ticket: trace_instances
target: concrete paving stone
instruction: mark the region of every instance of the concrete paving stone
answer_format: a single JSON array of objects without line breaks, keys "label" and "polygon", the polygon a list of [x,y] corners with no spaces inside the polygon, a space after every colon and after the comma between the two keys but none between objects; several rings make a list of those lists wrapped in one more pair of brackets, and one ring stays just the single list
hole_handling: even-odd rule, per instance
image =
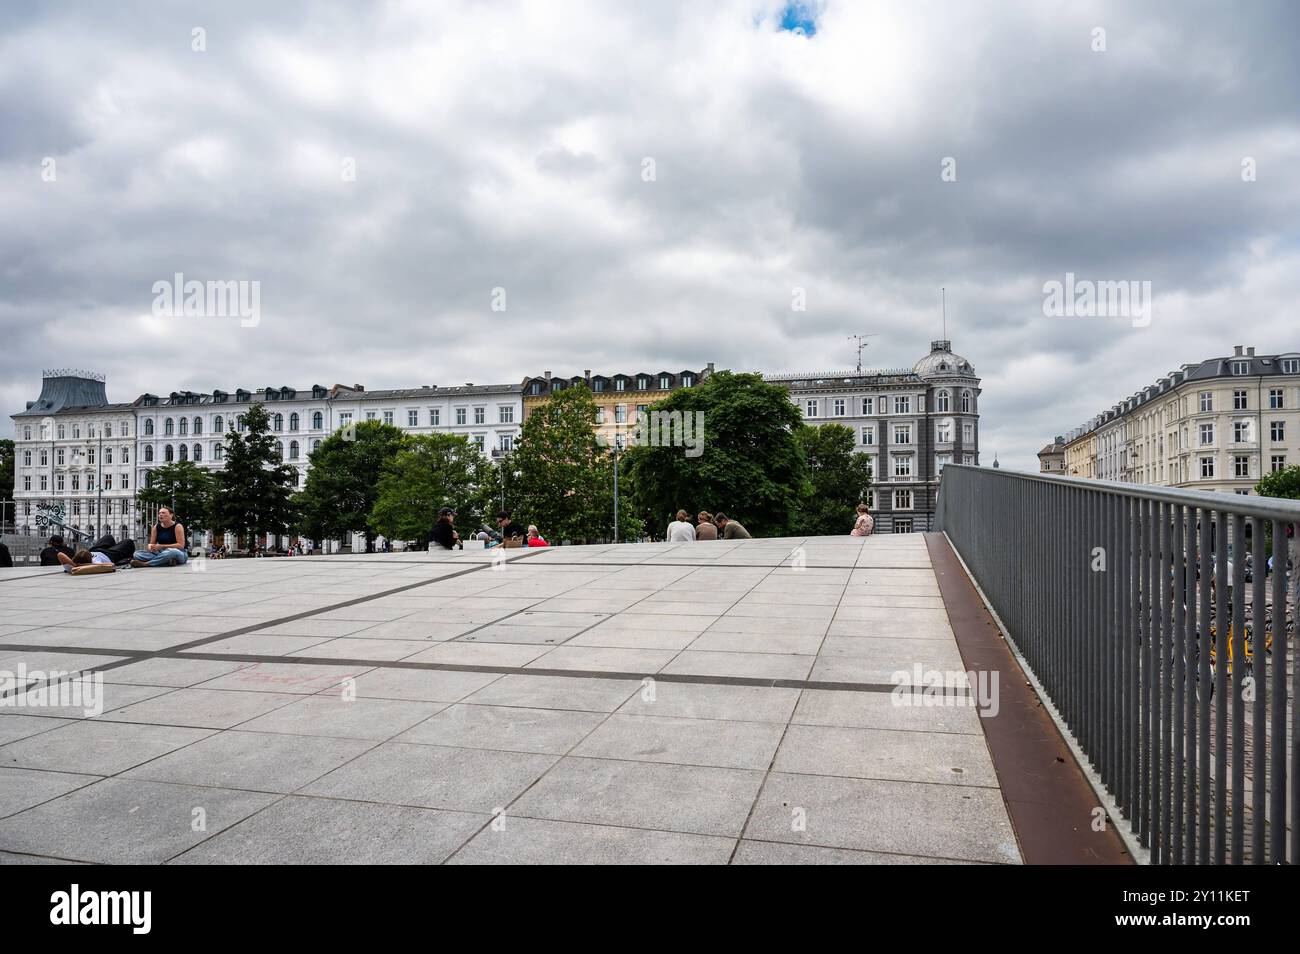
[{"label": "concrete paving stone", "polygon": [[651,650],[665,650],[678,651],[690,645],[698,637],[691,631],[663,630],[659,631],[622,628],[607,629],[603,623],[567,640],[566,646],[583,646]]},{"label": "concrete paving stone", "polygon": [[71,646],[108,652],[155,651],[165,650],[199,638],[203,638],[208,634],[170,631],[166,630],[139,630],[129,633],[125,633],[119,630],[101,630],[97,631],[80,631],[85,638],[48,644],[55,645]]},{"label": "concrete paving stone", "polygon": [[516,707],[458,704],[446,708],[398,736],[395,741],[420,744],[564,755],[606,718],[603,713]]},{"label": "concrete paving stone", "polygon": [[229,730],[212,736],[186,748],[131,769],[123,777],[184,784],[268,792],[289,793],[341,766],[373,746],[373,742],[365,740],[271,734]]},{"label": "concrete paving stone", "polygon": [[650,688],[641,688],[617,710],[623,714],[702,719],[763,722],[784,724],[788,722],[800,695],[799,689],[756,686],[732,686],[690,682],[674,682],[658,678]]},{"label": "concrete paving stone", "polygon": [[203,653],[237,655],[253,655],[267,657],[281,657],[306,648],[328,641],[330,637],[318,636],[313,637],[278,635],[272,635],[261,633],[251,633],[208,642],[182,650],[181,653]]},{"label": "concrete paving stone", "polygon": [[686,601],[678,602],[662,600],[654,601],[648,599],[637,604],[625,611],[629,615],[720,616],[730,604],[725,602],[712,602]]},{"label": "concrete paving stone", "polygon": [[624,672],[651,674],[658,672],[678,654],[674,650],[662,650],[575,646],[565,645],[551,649],[529,664],[526,668],[589,671]]},{"label": "concrete paving stone", "polygon": [[767,621],[788,620],[806,622],[816,622],[828,625],[836,612],[834,605],[802,605],[774,606],[769,604],[749,603],[742,601],[728,609],[724,616],[728,618],[761,618]]},{"label": "concrete paving stone", "polygon": [[690,643],[690,649],[696,651],[739,652],[752,652],[807,655],[815,656],[820,648],[824,637],[818,634],[769,633],[748,633],[709,630]]},{"label": "concrete paving stone", "polygon": [[479,749],[387,742],[307,786],[298,794],[492,814],[507,805],[554,764],[556,756]]},{"label": "concrete paving stone", "polygon": [[400,619],[416,611],[417,607],[386,605],[379,605],[378,601],[355,605],[325,612],[313,617],[320,620],[341,621],[349,620],[353,621],[386,622]]},{"label": "concrete paving stone", "polygon": [[129,646],[135,630],[117,630],[88,629],[60,626],[48,626],[43,628],[25,630],[18,636],[4,637],[0,644],[13,643],[36,645],[51,647],[80,647],[92,645],[94,640],[103,636],[115,641],[117,646]]},{"label": "concrete paving stone", "polygon": [[[277,796],[258,793],[173,785],[136,780],[104,779],[0,821],[0,848],[82,861],[117,864],[158,864],[274,802]],[[196,809],[201,809],[205,831],[195,831]]]},{"label": "concrete paving stone", "polygon": [[469,864],[580,865],[613,864],[636,865],[725,864],[734,844],[734,839],[722,837],[506,816],[497,828],[485,828],[446,862],[457,865]]},{"label": "concrete paving stone", "polygon": [[911,625],[898,623],[892,624],[875,621],[841,620],[837,619],[832,622],[825,635],[837,637],[868,637],[882,639],[892,639],[915,640],[919,639],[940,640],[955,645],[955,636],[949,624],[923,624]]},{"label": "concrete paving stone", "polygon": [[421,650],[406,660],[411,662],[507,667],[521,667],[547,652],[547,647],[534,644],[514,644],[457,640],[441,643],[434,646],[422,645]]},{"label": "concrete paving stone", "polygon": [[0,851],[0,865],[79,865],[85,863],[39,855],[21,854],[10,852]]},{"label": "concrete paving stone", "polygon": [[[787,591],[751,591],[736,603],[736,607],[766,607],[768,611],[780,612],[782,616],[802,616],[806,609],[829,607],[833,608],[838,602],[839,592],[832,594],[822,594],[809,591],[804,588]],[[785,610],[794,610],[793,614]]]},{"label": "concrete paving stone", "polygon": [[684,633],[696,635],[704,631],[717,621],[719,617],[714,615],[699,616],[695,615],[668,615],[653,613],[637,613],[610,617],[585,632],[606,632],[623,631],[639,633]]},{"label": "concrete paving stone", "polygon": [[748,587],[739,587],[726,590],[711,589],[703,592],[696,586],[676,585],[655,592],[645,597],[644,602],[654,604],[666,602],[679,603],[692,603],[710,606],[711,611],[717,611],[718,604],[724,608],[742,598],[750,591]]},{"label": "concrete paving stone", "polygon": [[225,616],[185,616],[179,620],[153,616],[140,628],[151,629],[166,629],[179,628],[196,638],[241,628],[256,622],[255,620]]},{"label": "concrete paving stone", "polygon": [[860,621],[866,624],[877,623],[891,626],[908,627],[918,626],[925,627],[946,626],[950,625],[946,610],[942,608],[903,608],[875,606],[845,605],[838,608],[834,613],[835,621]]},{"label": "concrete paving stone", "polygon": [[975,862],[959,862],[948,859],[928,858],[915,856],[844,849],[825,848],[807,845],[785,844],[741,839],[731,863],[735,865],[919,865],[942,864],[971,864]]},{"label": "concrete paving stone", "polygon": [[169,688],[118,685],[105,682],[99,684],[97,674],[84,674],[71,679],[28,690],[25,694],[7,700],[3,711],[70,720],[99,719],[108,711],[168,692]]},{"label": "concrete paving stone", "polygon": [[771,763],[785,727],[775,723],[709,720],[614,713],[603,722],[572,751],[574,756],[748,769],[766,770]]},{"label": "concrete paving stone", "polygon": [[312,696],[297,697],[298,701],[276,709],[243,724],[240,728],[245,731],[385,741],[446,707],[447,703],[384,699],[362,698],[346,699],[336,694],[321,694]]},{"label": "concrete paving stone", "polygon": [[211,734],[211,730],[168,726],[127,724],[92,720],[73,721],[52,731],[0,746],[0,767],[28,768],[77,774],[114,775],[202,739]]},{"label": "concrete paving stone", "polygon": [[18,768],[0,767],[0,818],[9,816],[97,781],[99,776],[33,770]]},{"label": "concrete paving stone", "polygon": [[491,684],[467,697],[464,701],[477,705],[495,705],[550,709],[565,709],[602,712],[612,712],[643,686],[638,680],[510,674],[501,677]]},{"label": "concrete paving stone", "polygon": [[916,731],[960,733],[981,736],[980,718],[976,707],[965,705],[915,705],[910,693],[899,698],[895,692],[863,692],[807,689],[803,691],[791,721],[802,725],[819,725]]},{"label": "concrete paving stone", "polygon": [[932,639],[885,638],[867,636],[855,637],[827,636],[822,645],[820,652],[820,659],[851,657],[872,659],[881,663],[895,664],[901,669],[911,670],[915,665],[943,670],[964,671],[964,664],[955,642]]},{"label": "concrete paving stone", "polygon": [[335,638],[348,635],[369,628],[373,621],[360,620],[326,619],[314,616],[308,618],[275,625],[261,629],[250,635],[267,635]]},{"label": "concrete paving stone", "polygon": [[593,611],[577,612],[546,612],[526,611],[500,621],[503,627],[514,626],[558,626],[573,627],[575,632],[593,625],[608,617],[608,612]]},{"label": "concrete paving stone", "polygon": [[347,683],[370,671],[369,666],[267,662],[258,662],[199,684],[204,689],[222,689],[299,694],[313,694]]},{"label": "concrete paving stone", "polygon": [[353,637],[342,637],[297,650],[290,654],[291,658],[297,656],[323,658],[373,660],[380,661],[394,661],[408,658],[429,648],[429,642],[422,640],[365,639]]},{"label": "concrete paving stone", "polygon": [[339,800],[290,796],[259,812],[172,860],[171,864],[366,864],[438,864],[488,822],[492,816]]},{"label": "concrete paving stone", "polygon": [[708,628],[708,632],[728,632],[779,635],[787,634],[824,636],[830,623],[823,619],[746,617],[736,616],[720,616]]},{"label": "concrete paving stone", "polygon": [[828,726],[790,725],[787,730],[774,764],[774,771],[802,774],[828,775],[990,787],[997,788],[997,779],[983,735],[958,734]]},{"label": "concrete paving stone", "polygon": [[937,592],[933,595],[891,595],[868,592],[864,593],[846,594],[840,601],[840,609],[863,607],[880,608],[928,609],[943,609],[944,605],[941,597]]},{"label": "concrete paving stone", "polygon": [[796,655],[742,652],[718,652],[686,650],[681,653],[669,664],[662,669],[663,674],[722,676],[774,679],[803,679],[807,677],[816,657]]},{"label": "concrete paving stone", "polygon": [[733,837],[739,834],[764,775],[760,771],[597,759],[566,757],[512,805],[509,814],[548,819]]},{"label": "concrete paving stone", "polygon": [[378,623],[352,634],[354,638],[367,638],[427,640],[439,641],[453,639],[476,628],[476,624],[462,621],[436,621],[415,619],[408,617],[389,622]]},{"label": "concrete paving stone", "polygon": [[[822,655],[817,660],[808,679],[813,682],[838,682],[891,687],[914,684],[917,673],[914,665],[921,664],[922,681],[925,677],[927,664],[915,658],[875,659],[865,656],[830,656]],[[951,679],[953,686],[964,689],[970,685],[964,673],[944,668],[945,679]]]},{"label": "concrete paving stone", "polygon": [[885,852],[936,858],[1016,864],[1021,859],[1000,791],[976,787],[777,773],[768,776],[745,831],[745,837],[760,840]]},{"label": "concrete paving stone", "polygon": [[501,678],[500,674],[470,672],[391,668],[377,668],[356,679],[355,689],[357,697],[381,698],[450,703],[457,702]]},{"label": "concrete paving stone", "polygon": [[199,688],[184,688],[170,691],[147,700],[104,712],[103,720],[112,721],[224,729],[234,726],[298,699],[297,695],[266,692],[253,692]]},{"label": "concrete paving stone", "polygon": [[16,713],[10,709],[0,709],[0,745],[37,735],[67,724],[72,720],[42,716],[32,709],[25,713]]},{"label": "concrete paving stone", "polygon": [[504,625],[500,623],[495,623],[488,626],[468,632],[455,638],[457,642],[470,643],[489,643],[545,646],[550,645],[558,645],[571,638],[574,634],[582,631],[583,627],[577,625],[564,627],[520,625]]},{"label": "concrete paving stone", "polygon": [[239,662],[181,658],[155,657],[132,663],[106,671],[104,675],[105,682],[151,686],[185,688],[253,665],[246,662]]},{"label": "concrete paving stone", "polygon": [[29,678],[47,679],[53,674],[74,673],[97,668],[127,658],[121,655],[51,652],[26,650],[16,652],[4,660],[0,666],[0,670],[10,673],[17,673],[19,665],[24,666]]}]

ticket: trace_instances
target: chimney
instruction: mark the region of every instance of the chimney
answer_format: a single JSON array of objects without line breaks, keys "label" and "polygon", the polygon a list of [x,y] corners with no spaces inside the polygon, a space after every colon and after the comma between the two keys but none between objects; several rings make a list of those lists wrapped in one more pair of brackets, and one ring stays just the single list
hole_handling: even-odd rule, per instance
[{"label": "chimney", "polygon": [[584,379],[590,379],[591,375],[591,369],[584,369]]},{"label": "chimney", "polygon": [[353,386],[353,390],[360,392],[364,392],[365,389],[363,385],[358,383]]},{"label": "chimney", "polygon": [[1254,346],[1251,346],[1246,349],[1246,355],[1251,357],[1255,356],[1256,350]]},{"label": "chimney", "polygon": [[1243,353],[1243,346],[1238,345],[1234,347],[1234,356],[1241,357]]},{"label": "chimney", "polygon": [[544,372],[544,376],[545,380],[549,382],[552,377],[552,372],[548,370]]},{"label": "chimney", "polygon": [[707,366],[707,372],[711,374],[714,372],[714,362],[708,362]]}]

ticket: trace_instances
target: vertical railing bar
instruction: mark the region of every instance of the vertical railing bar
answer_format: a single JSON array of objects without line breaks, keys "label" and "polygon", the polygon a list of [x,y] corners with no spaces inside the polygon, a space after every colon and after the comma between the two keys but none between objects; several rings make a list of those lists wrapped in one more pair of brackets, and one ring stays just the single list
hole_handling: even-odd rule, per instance
[{"label": "vertical railing bar", "polygon": [[1185,714],[1184,710],[1185,670],[1184,658],[1186,618],[1185,609],[1186,566],[1185,537],[1186,512],[1182,505],[1174,505],[1172,516],[1172,538],[1170,553],[1173,560],[1172,580],[1173,625],[1168,642],[1173,662],[1173,675],[1172,763],[1169,779],[1173,794],[1171,839],[1168,843],[1170,863],[1182,865],[1185,829],[1184,776]]},{"label": "vertical railing bar", "polygon": [[1246,550],[1244,532],[1245,523],[1242,514],[1233,514],[1232,616],[1233,621],[1231,633],[1233,666],[1232,681],[1231,736],[1230,746],[1232,831],[1231,861],[1234,865],[1244,862],[1245,816],[1245,687],[1250,665],[1245,653],[1245,578]]},{"label": "vertical railing bar", "polygon": [[1265,534],[1261,521],[1250,518],[1253,569],[1252,574],[1252,634],[1253,660],[1251,678],[1254,697],[1250,734],[1251,760],[1251,863],[1258,865],[1266,863],[1268,739],[1267,735],[1268,666],[1267,655],[1268,627],[1266,598],[1267,557],[1265,547]]},{"label": "vertical railing bar", "polygon": [[1270,864],[1286,863],[1286,845],[1287,709],[1286,670],[1288,658],[1288,645],[1286,623],[1287,540],[1282,520],[1272,520],[1273,579],[1272,584],[1274,654],[1272,665],[1271,717],[1269,726],[1271,766],[1270,779]]},{"label": "vertical railing bar", "polygon": [[1211,509],[1202,508],[1201,513],[1199,571],[1200,602],[1198,638],[1199,681],[1199,760],[1198,805],[1200,817],[1197,863],[1202,865],[1210,863],[1211,814],[1211,706],[1213,687],[1210,656],[1211,648],[1210,635],[1213,623],[1211,611],[1211,579],[1215,570],[1212,549],[1213,526]]},{"label": "vertical railing bar", "polygon": [[1227,844],[1226,822],[1227,814],[1225,803],[1228,794],[1227,773],[1228,739],[1228,689],[1227,680],[1229,635],[1231,624],[1231,612],[1228,592],[1228,514],[1221,509],[1216,509],[1216,537],[1214,605],[1215,619],[1215,687],[1216,709],[1214,745],[1215,750],[1214,805],[1214,864],[1219,865],[1225,864]]}]

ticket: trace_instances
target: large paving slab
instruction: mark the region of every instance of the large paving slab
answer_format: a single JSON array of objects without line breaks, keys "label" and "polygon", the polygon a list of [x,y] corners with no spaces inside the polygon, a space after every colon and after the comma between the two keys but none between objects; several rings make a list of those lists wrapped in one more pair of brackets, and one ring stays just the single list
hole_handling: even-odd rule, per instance
[{"label": "large paving slab", "polygon": [[[923,706],[893,690],[937,669],[965,687],[960,654],[921,534],[575,547],[490,552],[476,551],[217,561],[83,578],[0,569],[0,863],[676,863],[809,864],[1019,863],[1021,857],[976,709],[964,704]],[[72,694],[73,674],[100,693],[93,711]]]}]

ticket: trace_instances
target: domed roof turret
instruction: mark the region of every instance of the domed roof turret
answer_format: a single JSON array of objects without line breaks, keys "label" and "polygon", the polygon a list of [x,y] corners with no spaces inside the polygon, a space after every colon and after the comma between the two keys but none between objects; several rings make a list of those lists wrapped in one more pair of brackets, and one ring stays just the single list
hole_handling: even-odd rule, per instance
[{"label": "domed roof turret", "polygon": [[961,356],[952,353],[949,340],[936,340],[931,342],[931,350],[929,354],[918,361],[914,367],[915,373],[924,378],[941,377],[946,375],[967,376],[974,374],[974,369],[968,360]]}]

